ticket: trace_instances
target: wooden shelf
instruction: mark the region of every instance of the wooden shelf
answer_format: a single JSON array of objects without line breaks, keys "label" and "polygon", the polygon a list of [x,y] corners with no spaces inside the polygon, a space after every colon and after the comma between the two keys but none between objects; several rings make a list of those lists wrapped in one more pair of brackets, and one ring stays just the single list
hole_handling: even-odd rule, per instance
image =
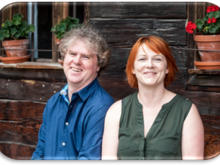
[{"label": "wooden shelf", "polygon": [[48,63],[44,62],[46,63],[40,62],[27,62],[19,63],[9,64],[5,64],[1,62],[0,63],[0,68],[12,68],[27,69],[57,69],[62,70],[63,68],[60,63],[56,62],[57,63]]},{"label": "wooden shelf", "polygon": [[206,75],[220,75],[220,70],[207,70],[193,69],[189,69],[188,72],[190,74]]}]

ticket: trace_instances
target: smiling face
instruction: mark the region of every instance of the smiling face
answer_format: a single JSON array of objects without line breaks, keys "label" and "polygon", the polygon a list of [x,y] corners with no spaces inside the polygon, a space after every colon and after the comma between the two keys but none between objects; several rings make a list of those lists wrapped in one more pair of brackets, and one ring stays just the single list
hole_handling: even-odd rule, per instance
[{"label": "smiling face", "polygon": [[134,73],[136,77],[138,82],[138,86],[146,86],[146,85],[150,86],[163,85],[164,87],[164,79],[167,73],[169,72],[167,68],[167,64],[165,56],[159,53],[159,54],[154,52],[148,48],[145,44],[143,44],[139,47],[134,63],[134,67],[132,71],[133,75]]},{"label": "smiling face", "polygon": [[65,56],[63,65],[63,69],[67,79],[69,86],[73,86],[79,90],[83,88],[93,81],[97,76],[97,72],[99,71],[97,55],[90,51],[84,42],[80,40],[78,40],[71,46],[69,48]]}]

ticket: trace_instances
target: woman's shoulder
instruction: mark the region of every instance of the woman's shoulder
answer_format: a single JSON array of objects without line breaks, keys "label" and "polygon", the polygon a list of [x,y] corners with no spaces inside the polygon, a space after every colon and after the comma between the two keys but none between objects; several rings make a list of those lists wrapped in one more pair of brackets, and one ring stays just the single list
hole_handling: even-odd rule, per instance
[{"label": "woman's shoulder", "polygon": [[117,101],[111,105],[111,106],[108,110],[106,116],[106,122],[114,122],[114,121],[118,123],[119,123],[120,118],[121,114],[121,108],[122,100],[119,100]]},{"label": "woman's shoulder", "polygon": [[115,114],[119,113],[119,112],[121,109],[122,100],[119,100],[117,101],[111,105],[108,111],[108,113],[115,113]]}]

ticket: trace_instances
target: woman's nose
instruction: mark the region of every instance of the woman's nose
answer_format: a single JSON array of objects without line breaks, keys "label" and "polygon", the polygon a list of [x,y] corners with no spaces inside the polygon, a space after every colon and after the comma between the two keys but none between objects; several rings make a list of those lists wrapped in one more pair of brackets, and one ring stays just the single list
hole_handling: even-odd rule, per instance
[{"label": "woman's nose", "polygon": [[148,59],[146,65],[146,67],[152,68],[153,66],[153,61],[150,59]]}]

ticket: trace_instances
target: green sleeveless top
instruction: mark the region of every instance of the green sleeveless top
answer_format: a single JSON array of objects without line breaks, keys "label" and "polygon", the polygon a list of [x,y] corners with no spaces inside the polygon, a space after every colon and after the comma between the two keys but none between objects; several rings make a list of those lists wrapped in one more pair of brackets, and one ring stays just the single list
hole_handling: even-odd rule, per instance
[{"label": "green sleeveless top", "polygon": [[193,103],[182,96],[177,95],[169,102],[163,105],[152,125],[146,137],[144,137],[144,122],[143,117],[142,106],[138,100],[137,92],[128,96],[122,100],[122,109],[120,121],[119,134],[119,141],[117,155],[118,159],[130,159],[134,160],[141,159],[141,160],[148,159],[160,159],[164,160],[167,159],[171,160],[176,159],[182,159],[181,147],[182,129],[184,121]]}]

